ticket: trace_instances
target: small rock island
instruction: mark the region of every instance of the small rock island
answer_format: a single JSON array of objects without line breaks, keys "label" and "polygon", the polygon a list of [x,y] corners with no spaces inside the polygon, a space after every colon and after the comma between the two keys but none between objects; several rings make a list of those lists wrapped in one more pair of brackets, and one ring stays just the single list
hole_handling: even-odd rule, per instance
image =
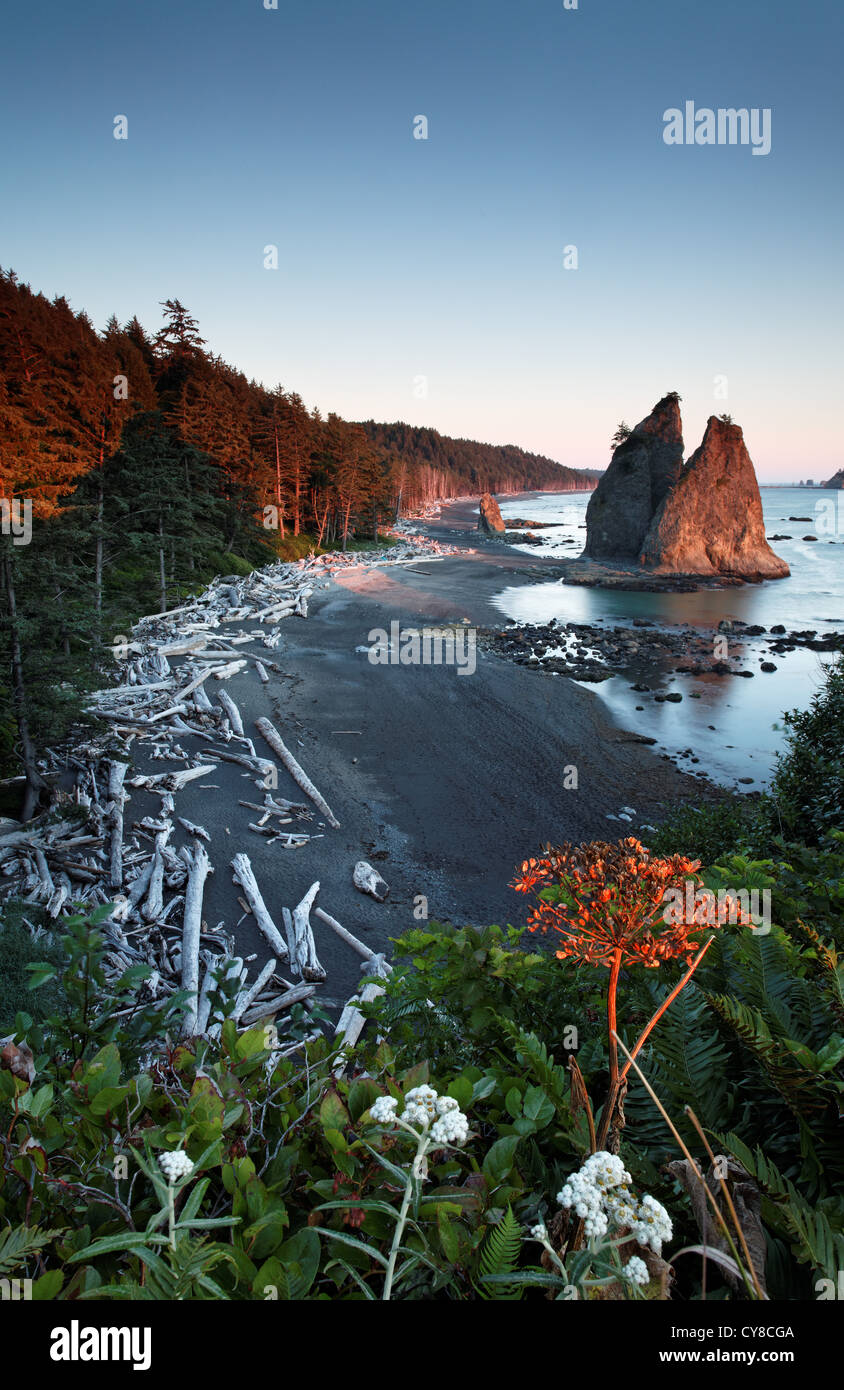
[{"label": "small rock island", "polygon": [[673,392],[658,402],[649,416],[624,435],[589,502],[586,515],[587,535],[582,559],[612,569],[635,567],[657,576],[678,576],[707,579],[723,577],[737,583],[788,577],[790,568],[767,545],[758,481],[741,430],[728,416],[710,416],[702,443],[685,464],[679,397]]}]

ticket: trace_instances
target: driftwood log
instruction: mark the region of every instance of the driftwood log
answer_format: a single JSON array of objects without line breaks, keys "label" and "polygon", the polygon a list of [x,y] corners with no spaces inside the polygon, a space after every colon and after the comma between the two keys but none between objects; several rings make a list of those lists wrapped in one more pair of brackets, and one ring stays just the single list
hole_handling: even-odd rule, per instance
[{"label": "driftwood log", "polygon": [[268,719],[261,717],[256,722],[256,726],[269,746],[278,757],[299,787],[303,790],[325,817],[329,824],[334,828],[340,828],[340,824],[323,797],[284,743],[277,731]]},{"label": "driftwood log", "polygon": [[288,954],[288,948],[278,930],[263,900],[249,858],[246,854],[240,853],[231,861],[234,872],[234,882],[242,888],[258,926],[276,957],[285,958]]},{"label": "driftwood log", "polygon": [[212,870],[209,858],[202,843],[196,842],[191,858],[191,864],[185,897],[182,946],[181,973],[182,989],[189,993],[184,1023],[184,1033],[189,1037],[197,1031],[199,975],[199,948],[204,887],[207,876]]}]

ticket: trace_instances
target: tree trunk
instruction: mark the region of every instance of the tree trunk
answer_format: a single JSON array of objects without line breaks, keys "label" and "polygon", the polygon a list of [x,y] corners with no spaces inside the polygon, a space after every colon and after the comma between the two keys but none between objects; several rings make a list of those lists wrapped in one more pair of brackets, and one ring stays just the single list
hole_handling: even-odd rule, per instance
[{"label": "tree trunk", "polygon": [[276,504],[278,515],[280,536],[283,540],[285,534],[284,528],[283,511],[282,491],[281,484],[281,470],[278,431],[277,419],[274,414],[273,420],[276,463]]},{"label": "tree trunk", "polygon": [[26,785],[20,819],[27,821],[32,817],[42,793],[47,787],[37,768],[35,751],[30,734],[25,686],[12,563],[7,549],[4,545],[3,556],[3,579],[8,608],[11,652],[12,703],[20,740],[20,755],[26,778]]},{"label": "tree trunk", "polygon": [[103,561],[104,541],[102,532],[104,517],[104,493],[102,469],[100,469],[98,480],[97,511],[97,527],[95,561],[95,597],[96,625],[98,638],[101,622],[103,595]]},{"label": "tree trunk", "polygon": [[159,574],[160,596],[160,612],[164,614],[167,610],[167,596],[165,562],[165,548],[163,519],[163,515],[160,511],[159,516]]}]

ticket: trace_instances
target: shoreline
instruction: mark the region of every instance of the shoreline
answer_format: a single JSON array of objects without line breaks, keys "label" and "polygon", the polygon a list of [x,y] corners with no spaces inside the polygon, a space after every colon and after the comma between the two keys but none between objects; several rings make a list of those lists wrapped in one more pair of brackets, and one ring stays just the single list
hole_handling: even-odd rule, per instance
[{"label": "shoreline", "polygon": [[[646,739],[619,726],[593,692],[568,681],[539,681],[529,672],[480,649],[475,674],[463,679],[453,667],[372,665],[360,650],[372,630],[400,623],[464,621],[486,628],[501,622],[492,602],[505,574],[530,580],[550,562],[526,565],[521,554],[492,547],[473,554],[426,557],[389,569],[363,560],[336,573],[312,595],[308,622],[285,623],[274,657],[285,673],[263,687],[245,671],[227,682],[248,731],[262,714],[272,720],[332,807],[341,825],[293,852],[271,845],[247,830],[250,814],[237,804],[249,790],[238,768],[223,763],[214,778],[215,790],[196,781],[179,793],[179,814],[207,826],[216,873],[207,882],[204,915],[210,924],[224,919],[230,930],[242,915],[227,864],[235,853],[246,850],[272,915],[299,900],[315,880],[321,881],[320,905],[375,950],[391,952],[390,939],[425,923],[413,914],[420,895],[427,899],[428,920],[524,925],[525,906],[509,885],[518,864],[548,841],[616,839],[660,819],[666,806],[703,795],[700,783],[654,752]],[[316,1001],[338,1009],[358,986],[360,962],[330,932],[317,930],[319,954],[329,976]],[[370,861],[391,887],[386,903],[377,904],[352,886],[352,867],[361,858]],[[235,930],[238,953],[256,953],[256,971],[270,954],[252,918],[246,917]],[[460,546],[449,517],[422,524],[438,541]],[[155,811],[155,798],[138,795],[132,818]],[[629,804],[637,813],[630,823],[607,819]],[[577,788],[564,789],[564,768],[577,768]],[[297,790],[282,772],[278,795],[291,797]]]}]

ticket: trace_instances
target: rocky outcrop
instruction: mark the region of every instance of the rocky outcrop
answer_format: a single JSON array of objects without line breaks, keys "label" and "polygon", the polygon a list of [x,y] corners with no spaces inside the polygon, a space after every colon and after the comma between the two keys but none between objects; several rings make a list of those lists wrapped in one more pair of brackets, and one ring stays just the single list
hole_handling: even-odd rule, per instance
[{"label": "rocky outcrop", "polygon": [[480,499],[480,511],[478,529],[486,534],[500,535],[504,533],[505,527],[498,504],[493,496],[485,492]]},{"label": "rocky outcrop", "polygon": [[672,393],[659,402],[648,417],[637,425],[615,451],[608,469],[602,476],[589,502],[586,515],[587,534],[584,554],[594,559],[637,559],[655,512],[679,476],[682,469],[683,455],[682,424],[678,397]]},{"label": "rocky outcrop", "polygon": [[696,450],[653,515],[639,555],[639,564],[656,572],[697,575],[723,574],[753,580],[787,577],[790,569],[771,549],[766,540],[761,500],[754,467],[746,448],[740,426],[714,416],[709,419],[702,445]]},{"label": "rocky outcrop", "polygon": [[831,478],[821,486],[829,489],[844,489],[844,467]]}]

